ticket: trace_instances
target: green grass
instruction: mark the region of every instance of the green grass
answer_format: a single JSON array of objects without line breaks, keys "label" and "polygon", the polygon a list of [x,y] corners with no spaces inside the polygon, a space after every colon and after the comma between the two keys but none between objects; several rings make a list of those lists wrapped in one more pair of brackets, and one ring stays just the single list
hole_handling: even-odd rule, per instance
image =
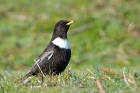
[{"label": "green grass", "polygon": [[[0,3],[0,65],[0,84],[4,87],[0,89],[1,92],[13,92],[13,93],[17,91],[22,92],[59,92],[95,92],[99,92],[99,89],[97,88],[95,80],[88,78],[97,75],[96,79],[99,78],[103,87],[107,93],[117,92],[140,92],[139,88],[140,84],[139,80],[134,77],[134,72],[139,72],[140,40],[140,10],[140,0],[125,0],[121,1],[109,0],[81,0],[83,1],[75,0],[67,0],[63,1],[55,0],[41,0],[43,1],[35,0],[30,1],[28,0],[1,0]],[[72,51],[72,55],[71,60],[65,72],[61,75],[57,77],[49,78],[47,75],[45,82],[49,83],[49,79],[51,83],[57,82],[55,86],[51,86],[45,87],[40,84],[43,87],[40,89],[30,89],[30,85],[26,85],[18,86],[17,80],[14,76],[19,78],[27,72],[31,67],[35,60],[43,50],[49,42],[52,35],[53,28],[55,23],[61,19],[76,20],[75,24],[72,24],[69,30],[68,35]],[[89,76],[85,76],[89,72],[85,69],[92,69],[92,73],[96,72],[96,68],[104,67],[112,70],[117,73],[121,73],[123,76],[123,69],[125,66],[128,70],[126,72],[126,76],[131,79],[130,74],[135,78],[136,84],[131,84],[131,88],[129,88],[123,78],[119,78],[111,75],[106,75],[112,79],[102,81],[103,73],[89,74]],[[69,67],[71,68],[70,73],[67,73]],[[68,80],[66,80],[67,74],[68,76]],[[82,88],[79,86],[83,86]]]},{"label": "green grass", "polygon": [[[58,76],[54,76],[52,77],[48,76],[44,77],[44,81],[39,83],[40,79],[39,77],[33,77],[29,83],[25,84],[23,84],[23,81],[27,78],[21,79],[23,74],[24,73],[20,74],[22,73],[18,71],[15,71],[11,73],[10,71],[6,71],[1,74],[1,86],[2,86],[0,90],[1,93],[16,93],[14,92],[22,93],[26,92],[33,93],[45,93],[43,92],[51,93],[49,92],[58,93],[75,93],[73,92],[84,93],[95,92],[99,93],[100,90],[99,89],[97,85],[96,81],[99,80],[103,88],[106,92],[107,93],[116,93],[120,92],[127,93],[139,93],[140,79],[140,77],[137,78],[133,76],[135,74],[127,69],[122,71],[124,71],[123,77],[124,75],[125,77],[126,78],[122,78],[118,76],[110,75],[112,74],[107,74],[99,70],[90,70],[78,71],[74,71],[68,70]],[[129,81],[127,80],[128,78],[129,80]],[[124,80],[126,79],[127,81]]]}]

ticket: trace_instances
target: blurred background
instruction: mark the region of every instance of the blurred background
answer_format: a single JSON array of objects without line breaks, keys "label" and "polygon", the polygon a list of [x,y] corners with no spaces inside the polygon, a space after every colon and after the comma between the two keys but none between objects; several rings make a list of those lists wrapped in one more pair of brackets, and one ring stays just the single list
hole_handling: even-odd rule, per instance
[{"label": "blurred background", "polygon": [[124,66],[125,67],[131,68],[135,70],[139,70],[140,52],[140,0],[62,0],[17,0],[0,0],[0,70],[2,71],[6,70],[15,71],[21,71],[25,73],[31,68],[34,62],[42,52],[48,44],[51,38],[55,23],[60,20],[64,19],[69,20],[76,20],[75,24],[72,24],[69,30],[68,35],[69,40],[72,50],[72,55],[71,60],[67,68],[67,69],[71,68],[73,71],[77,70],[94,69],[101,67],[106,67],[106,68],[122,70]]}]

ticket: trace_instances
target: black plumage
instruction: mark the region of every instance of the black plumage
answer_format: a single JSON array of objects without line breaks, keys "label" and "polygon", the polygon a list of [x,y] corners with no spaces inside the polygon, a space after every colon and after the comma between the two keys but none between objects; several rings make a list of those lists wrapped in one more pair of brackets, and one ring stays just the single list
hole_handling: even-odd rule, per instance
[{"label": "black plumage", "polygon": [[68,40],[67,39],[67,32],[69,28],[69,26],[75,21],[59,20],[61,21],[57,22],[54,28],[54,30],[52,38],[50,42],[46,48],[35,62],[32,68],[31,69],[26,75],[27,76],[42,74],[43,75],[48,75],[46,74],[52,75],[59,74],[64,71],[68,64],[71,56],[71,51]]}]

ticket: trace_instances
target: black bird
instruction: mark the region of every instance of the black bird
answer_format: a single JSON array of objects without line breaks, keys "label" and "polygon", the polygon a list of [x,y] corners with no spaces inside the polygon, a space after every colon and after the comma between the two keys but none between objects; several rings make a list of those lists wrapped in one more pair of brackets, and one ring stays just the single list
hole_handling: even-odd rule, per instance
[{"label": "black bird", "polygon": [[54,75],[58,74],[57,75],[64,71],[68,64],[71,56],[71,50],[67,37],[67,32],[69,28],[69,27],[73,22],[74,24],[74,20],[70,21],[65,20],[61,20],[57,22],[54,28],[54,30],[52,38],[50,42],[46,48],[35,62],[33,66],[30,71],[25,75],[28,76],[29,76],[41,74],[44,76],[45,75]]}]

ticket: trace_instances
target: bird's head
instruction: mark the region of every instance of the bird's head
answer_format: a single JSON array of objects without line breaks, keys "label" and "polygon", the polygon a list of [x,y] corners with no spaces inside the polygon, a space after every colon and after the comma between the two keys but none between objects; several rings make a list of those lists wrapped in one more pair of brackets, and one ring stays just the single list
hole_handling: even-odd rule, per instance
[{"label": "bird's head", "polygon": [[61,20],[57,22],[54,28],[54,38],[55,38],[59,37],[64,39],[67,38],[67,32],[69,28],[70,25],[75,22],[74,20],[70,21],[65,20]]}]

